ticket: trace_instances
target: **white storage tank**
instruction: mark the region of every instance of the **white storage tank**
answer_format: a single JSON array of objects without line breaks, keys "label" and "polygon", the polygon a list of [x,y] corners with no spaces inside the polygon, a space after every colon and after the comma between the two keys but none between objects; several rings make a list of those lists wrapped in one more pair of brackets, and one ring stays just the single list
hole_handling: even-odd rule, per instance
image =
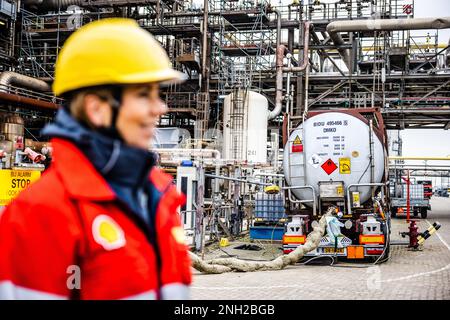
[{"label": "white storage tank", "polygon": [[226,96],[224,100],[223,125],[223,142],[222,157],[225,159],[246,161],[249,163],[267,163],[267,157],[268,99],[256,92],[247,90],[237,90]]},{"label": "white storage tank", "polygon": [[[290,136],[284,150],[283,167],[287,183],[291,186],[300,186],[309,185],[314,188],[317,196],[319,195],[319,182],[342,181],[345,189],[351,184],[364,183],[371,183],[370,141],[372,141],[373,169],[373,182],[381,182],[384,176],[386,152],[383,143],[383,131],[376,129],[370,134],[369,121],[356,111],[338,112],[315,112],[294,130]],[[361,205],[371,197],[371,187],[359,187],[350,191],[359,191]],[[311,200],[311,190],[291,190],[299,200]]]}]

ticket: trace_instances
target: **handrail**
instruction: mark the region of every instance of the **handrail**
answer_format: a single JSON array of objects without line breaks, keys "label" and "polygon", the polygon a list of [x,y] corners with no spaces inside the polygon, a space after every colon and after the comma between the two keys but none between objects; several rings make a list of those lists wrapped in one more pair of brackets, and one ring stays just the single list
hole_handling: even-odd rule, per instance
[{"label": "handrail", "polygon": [[[294,203],[304,203],[313,202],[313,215],[316,216],[317,214],[316,210],[317,204],[316,206],[317,202],[315,191],[315,190],[312,186],[308,185],[304,185],[306,186],[297,186],[283,187],[280,189],[284,190],[288,190],[288,196],[290,201]],[[292,198],[291,190],[293,189],[311,189],[313,198],[312,200],[296,200]]]}]

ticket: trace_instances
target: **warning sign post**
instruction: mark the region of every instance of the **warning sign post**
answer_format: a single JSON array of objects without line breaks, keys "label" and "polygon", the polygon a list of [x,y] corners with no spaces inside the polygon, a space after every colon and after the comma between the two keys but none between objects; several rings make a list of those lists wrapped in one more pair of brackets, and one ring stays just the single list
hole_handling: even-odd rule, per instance
[{"label": "warning sign post", "polygon": [[18,194],[32,183],[40,178],[42,172],[31,170],[0,170],[0,206],[4,206],[8,204],[11,200],[18,196]]}]

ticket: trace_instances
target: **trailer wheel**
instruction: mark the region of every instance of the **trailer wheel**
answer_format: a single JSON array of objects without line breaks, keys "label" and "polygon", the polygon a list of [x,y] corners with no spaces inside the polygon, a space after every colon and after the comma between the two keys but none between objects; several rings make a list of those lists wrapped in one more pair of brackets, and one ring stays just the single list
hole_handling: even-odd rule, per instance
[{"label": "trailer wheel", "polygon": [[414,209],[413,211],[413,215],[414,217],[418,217],[419,213],[419,209]]},{"label": "trailer wheel", "polygon": [[393,207],[391,213],[391,217],[394,218],[397,216],[397,208],[395,207]]},{"label": "trailer wheel", "polygon": [[421,211],[421,217],[422,219],[426,219],[427,217],[427,208],[422,208]]}]

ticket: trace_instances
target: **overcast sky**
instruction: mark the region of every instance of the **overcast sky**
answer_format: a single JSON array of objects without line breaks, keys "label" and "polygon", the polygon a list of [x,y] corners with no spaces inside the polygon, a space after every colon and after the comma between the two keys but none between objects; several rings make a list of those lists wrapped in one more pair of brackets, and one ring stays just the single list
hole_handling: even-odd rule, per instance
[{"label": "overcast sky", "polygon": [[[417,130],[405,130],[401,132],[403,139],[403,155],[406,156],[450,156],[450,130]],[[414,13],[416,18],[423,17],[431,17],[450,16],[450,0],[414,0],[415,9]],[[447,30],[439,30],[439,43],[448,43],[450,36],[450,30],[446,29]],[[437,161],[428,161],[427,164],[445,164],[450,165],[450,161],[443,162]],[[409,161],[409,163],[423,164],[423,161]],[[440,184],[440,178],[434,180],[435,184]],[[448,183],[446,178],[442,180],[444,184]],[[437,31],[434,30],[430,30],[430,35]]]}]

